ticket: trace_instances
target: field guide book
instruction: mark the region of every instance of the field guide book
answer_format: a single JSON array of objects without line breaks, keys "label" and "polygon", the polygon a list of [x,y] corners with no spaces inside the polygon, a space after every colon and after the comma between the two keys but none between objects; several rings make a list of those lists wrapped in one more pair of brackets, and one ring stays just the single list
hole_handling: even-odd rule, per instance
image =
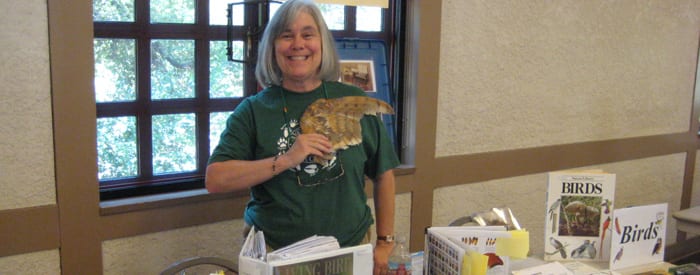
[{"label": "field guide book", "polygon": [[373,248],[371,244],[367,244],[344,248],[340,248],[334,237],[314,236],[291,245],[268,253],[265,250],[264,236],[261,231],[255,232],[254,227],[246,238],[239,255],[239,275],[290,275],[303,274],[326,275],[359,275],[372,274],[373,268]]},{"label": "field guide book", "polygon": [[508,231],[505,226],[449,226],[447,227],[431,227],[427,229],[424,254],[425,256],[423,268],[426,275],[459,275],[463,274],[480,275],[511,275],[511,258],[525,258],[529,248],[529,238],[524,230],[514,230]]},{"label": "field guide book", "polygon": [[630,267],[648,265],[664,262],[664,253],[668,205],[667,203],[656,204],[621,208],[614,210],[614,220],[611,249],[612,253],[609,258],[610,270],[618,270]]},{"label": "field guide book", "polygon": [[608,261],[610,253],[610,247],[611,229],[616,179],[616,175],[599,170],[569,170],[552,172],[548,173],[548,184],[546,198],[544,260],[549,261]]}]

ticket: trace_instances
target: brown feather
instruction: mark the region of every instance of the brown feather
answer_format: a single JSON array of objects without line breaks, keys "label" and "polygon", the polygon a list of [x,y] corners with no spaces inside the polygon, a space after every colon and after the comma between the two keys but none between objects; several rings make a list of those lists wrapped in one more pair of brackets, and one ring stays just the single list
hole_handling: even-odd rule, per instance
[{"label": "brown feather", "polygon": [[[363,96],[347,96],[333,99],[319,99],[308,106],[300,120],[301,129],[303,134],[316,133],[321,134],[330,139],[333,151],[345,149],[362,142],[361,126],[359,122],[364,115],[376,115],[379,113],[390,114],[394,114],[393,108],[385,102],[371,97]],[[314,158],[317,163],[323,164],[328,160],[332,159],[332,155],[328,155],[323,158]]]}]

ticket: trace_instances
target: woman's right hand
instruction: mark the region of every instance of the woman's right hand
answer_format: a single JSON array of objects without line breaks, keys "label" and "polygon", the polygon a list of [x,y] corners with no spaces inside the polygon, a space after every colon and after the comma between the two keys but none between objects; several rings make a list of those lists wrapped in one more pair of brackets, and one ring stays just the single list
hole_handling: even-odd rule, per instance
[{"label": "woman's right hand", "polygon": [[292,168],[298,165],[310,155],[321,156],[332,152],[330,141],[324,135],[318,134],[302,134],[296,137],[296,140],[290,149],[285,154],[290,162]]}]

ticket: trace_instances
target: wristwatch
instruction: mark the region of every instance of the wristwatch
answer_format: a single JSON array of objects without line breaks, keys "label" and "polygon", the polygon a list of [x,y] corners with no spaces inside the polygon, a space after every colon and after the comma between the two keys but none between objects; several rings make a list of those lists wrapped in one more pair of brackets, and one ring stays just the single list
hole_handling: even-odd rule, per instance
[{"label": "wristwatch", "polygon": [[393,243],[395,239],[394,235],[385,235],[383,236],[377,236],[377,240],[379,240],[383,241],[387,243]]}]

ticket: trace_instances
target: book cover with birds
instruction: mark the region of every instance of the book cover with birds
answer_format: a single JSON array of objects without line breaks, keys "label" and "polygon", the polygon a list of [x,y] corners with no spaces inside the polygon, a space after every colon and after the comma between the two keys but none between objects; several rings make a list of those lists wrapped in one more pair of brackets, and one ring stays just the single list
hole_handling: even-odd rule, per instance
[{"label": "book cover with birds", "polygon": [[558,171],[549,173],[546,202],[544,260],[551,261],[565,261],[569,260],[582,261],[607,261],[610,254],[610,238],[613,204],[615,189],[616,175],[599,170],[583,170],[579,171]]},{"label": "book cover with birds", "polygon": [[[511,275],[511,261],[509,256],[497,254],[497,243],[499,238],[510,238],[511,234],[507,231],[505,226],[449,226],[447,227],[431,227],[426,229],[425,274],[434,275],[445,275],[474,274],[475,266],[483,267],[484,275]],[[477,256],[472,259],[469,252],[475,252]]]},{"label": "book cover with birds", "polygon": [[618,270],[628,267],[645,265],[664,261],[664,253],[666,230],[668,203],[654,204],[615,209],[614,214],[614,223],[613,227],[610,262],[610,270]]}]

